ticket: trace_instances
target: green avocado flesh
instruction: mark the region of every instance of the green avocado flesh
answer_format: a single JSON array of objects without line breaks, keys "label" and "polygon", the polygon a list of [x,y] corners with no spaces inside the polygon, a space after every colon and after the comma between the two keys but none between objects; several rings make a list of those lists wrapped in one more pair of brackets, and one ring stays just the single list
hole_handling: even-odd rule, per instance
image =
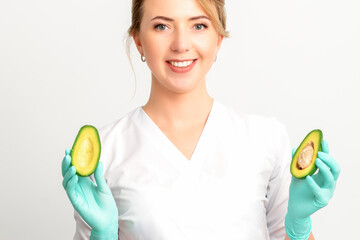
[{"label": "green avocado flesh", "polygon": [[77,174],[84,177],[92,174],[95,170],[98,164],[100,156],[101,149],[101,145],[99,136],[98,132],[96,128],[90,125],[84,125],[79,131],[72,147],[71,152],[71,163],[76,169]]},{"label": "green avocado flesh", "polygon": [[291,174],[295,177],[300,179],[304,179],[307,175],[311,175],[315,173],[317,169],[315,163],[317,156],[318,151],[321,151],[321,144],[323,137],[322,130],[316,129],[307,134],[307,135],[301,143],[294,154],[292,160],[290,167]]}]

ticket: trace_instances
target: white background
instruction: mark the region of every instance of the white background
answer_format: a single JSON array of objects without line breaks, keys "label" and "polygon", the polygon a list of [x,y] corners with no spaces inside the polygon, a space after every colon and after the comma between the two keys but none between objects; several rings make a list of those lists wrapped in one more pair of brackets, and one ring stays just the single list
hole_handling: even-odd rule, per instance
[{"label": "white background", "polygon": [[[66,148],[71,146],[79,128],[86,123],[100,127],[120,117],[135,107],[146,102],[149,93],[150,73],[133,46],[132,54],[137,80],[137,89],[133,99],[135,83],[123,42],[127,29],[130,25],[130,0],[124,1],[65,0],[59,1],[37,0],[0,1],[0,156],[1,162],[0,187],[0,239],[71,239],[75,228],[73,209],[62,186],[61,163]],[[287,126],[292,145],[296,147],[309,130],[320,127],[329,143],[331,153],[340,164],[342,169],[334,197],[328,206],[313,215],[313,231],[317,240],[342,239],[358,239],[360,204],[359,158],[360,110],[360,9],[358,0],[303,0],[299,1],[279,0],[270,1],[264,0],[238,1],[228,0],[226,4],[231,38],[225,40],[216,62],[208,76],[208,89],[212,96],[245,112],[276,117]]]}]

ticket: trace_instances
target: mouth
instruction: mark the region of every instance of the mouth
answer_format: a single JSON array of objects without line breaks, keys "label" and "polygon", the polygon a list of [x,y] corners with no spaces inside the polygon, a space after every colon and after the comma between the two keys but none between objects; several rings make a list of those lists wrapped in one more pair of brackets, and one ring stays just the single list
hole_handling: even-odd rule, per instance
[{"label": "mouth", "polygon": [[195,59],[191,60],[186,60],[178,61],[180,60],[176,61],[177,60],[166,61],[169,63],[173,66],[175,67],[182,68],[188,67],[190,65],[195,61],[197,60]]},{"label": "mouth", "polygon": [[197,61],[197,59],[190,59],[184,60],[173,59],[166,61],[168,65],[173,72],[180,73],[185,73],[191,70],[195,65]]}]

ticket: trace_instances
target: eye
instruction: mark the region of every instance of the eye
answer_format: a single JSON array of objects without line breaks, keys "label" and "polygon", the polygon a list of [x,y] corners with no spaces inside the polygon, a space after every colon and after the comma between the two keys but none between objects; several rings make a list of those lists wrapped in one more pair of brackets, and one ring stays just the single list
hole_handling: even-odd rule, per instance
[{"label": "eye", "polygon": [[157,26],[156,24],[154,28],[158,30],[163,31],[167,29],[167,26],[164,24],[157,24]]},{"label": "eye", "polygon": [[197,24],[194,26],[195,30],[198,30],[199,31],[207,28],[208,27],[204,24]]}]

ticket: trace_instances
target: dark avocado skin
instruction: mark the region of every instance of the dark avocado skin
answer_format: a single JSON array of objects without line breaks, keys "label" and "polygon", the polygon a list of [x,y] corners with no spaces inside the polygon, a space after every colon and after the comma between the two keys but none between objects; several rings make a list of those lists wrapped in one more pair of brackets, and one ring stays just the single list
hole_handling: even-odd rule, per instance
[{"label": "dark avocado skin", "polygon": [[[307,175],[312,175],[316,172],[317,168],[316,164],[315,164],[317,156],[318,151],[322,151],[321,144],[323,138],[323,134],[321,130],[319,129],[315,129],[308,133],[299,146],[295,152],[293,156],[292,161],[290,165],[290,170],[292,175],[296,178],[301,179],[305,179]],[[311,140],[314,144],[314,155],[313,160],[310,165],[306,168],[302,170],[299,170],[296,165],[298,157],[303,149]]]},{"label": "dark avocado skin", "polygon": [[[86,177],[89,176],[94,173],[98,165],[98,164],[100,158],[101,148],[101,144],[99,135],[98,131],[95,126],[89,125],[85,125],[80,128],[80,129],[76,137],[70,153],[71,159],[71,163],[77,170],[76,169],[76,174],[82,177]],[[86,173],[85,173],[78,171],[76,164],[76,159],[73,159],[74,153],[76,150],[76,145],[81,137],[85,132],[90,130],[94,133],[95,133],[93,137],[91,137],[92,142],[95,144],[98,150],[98,154],[97,154],[95,163],[93,166],[89,166],[89,169],[87,169]]]}]

